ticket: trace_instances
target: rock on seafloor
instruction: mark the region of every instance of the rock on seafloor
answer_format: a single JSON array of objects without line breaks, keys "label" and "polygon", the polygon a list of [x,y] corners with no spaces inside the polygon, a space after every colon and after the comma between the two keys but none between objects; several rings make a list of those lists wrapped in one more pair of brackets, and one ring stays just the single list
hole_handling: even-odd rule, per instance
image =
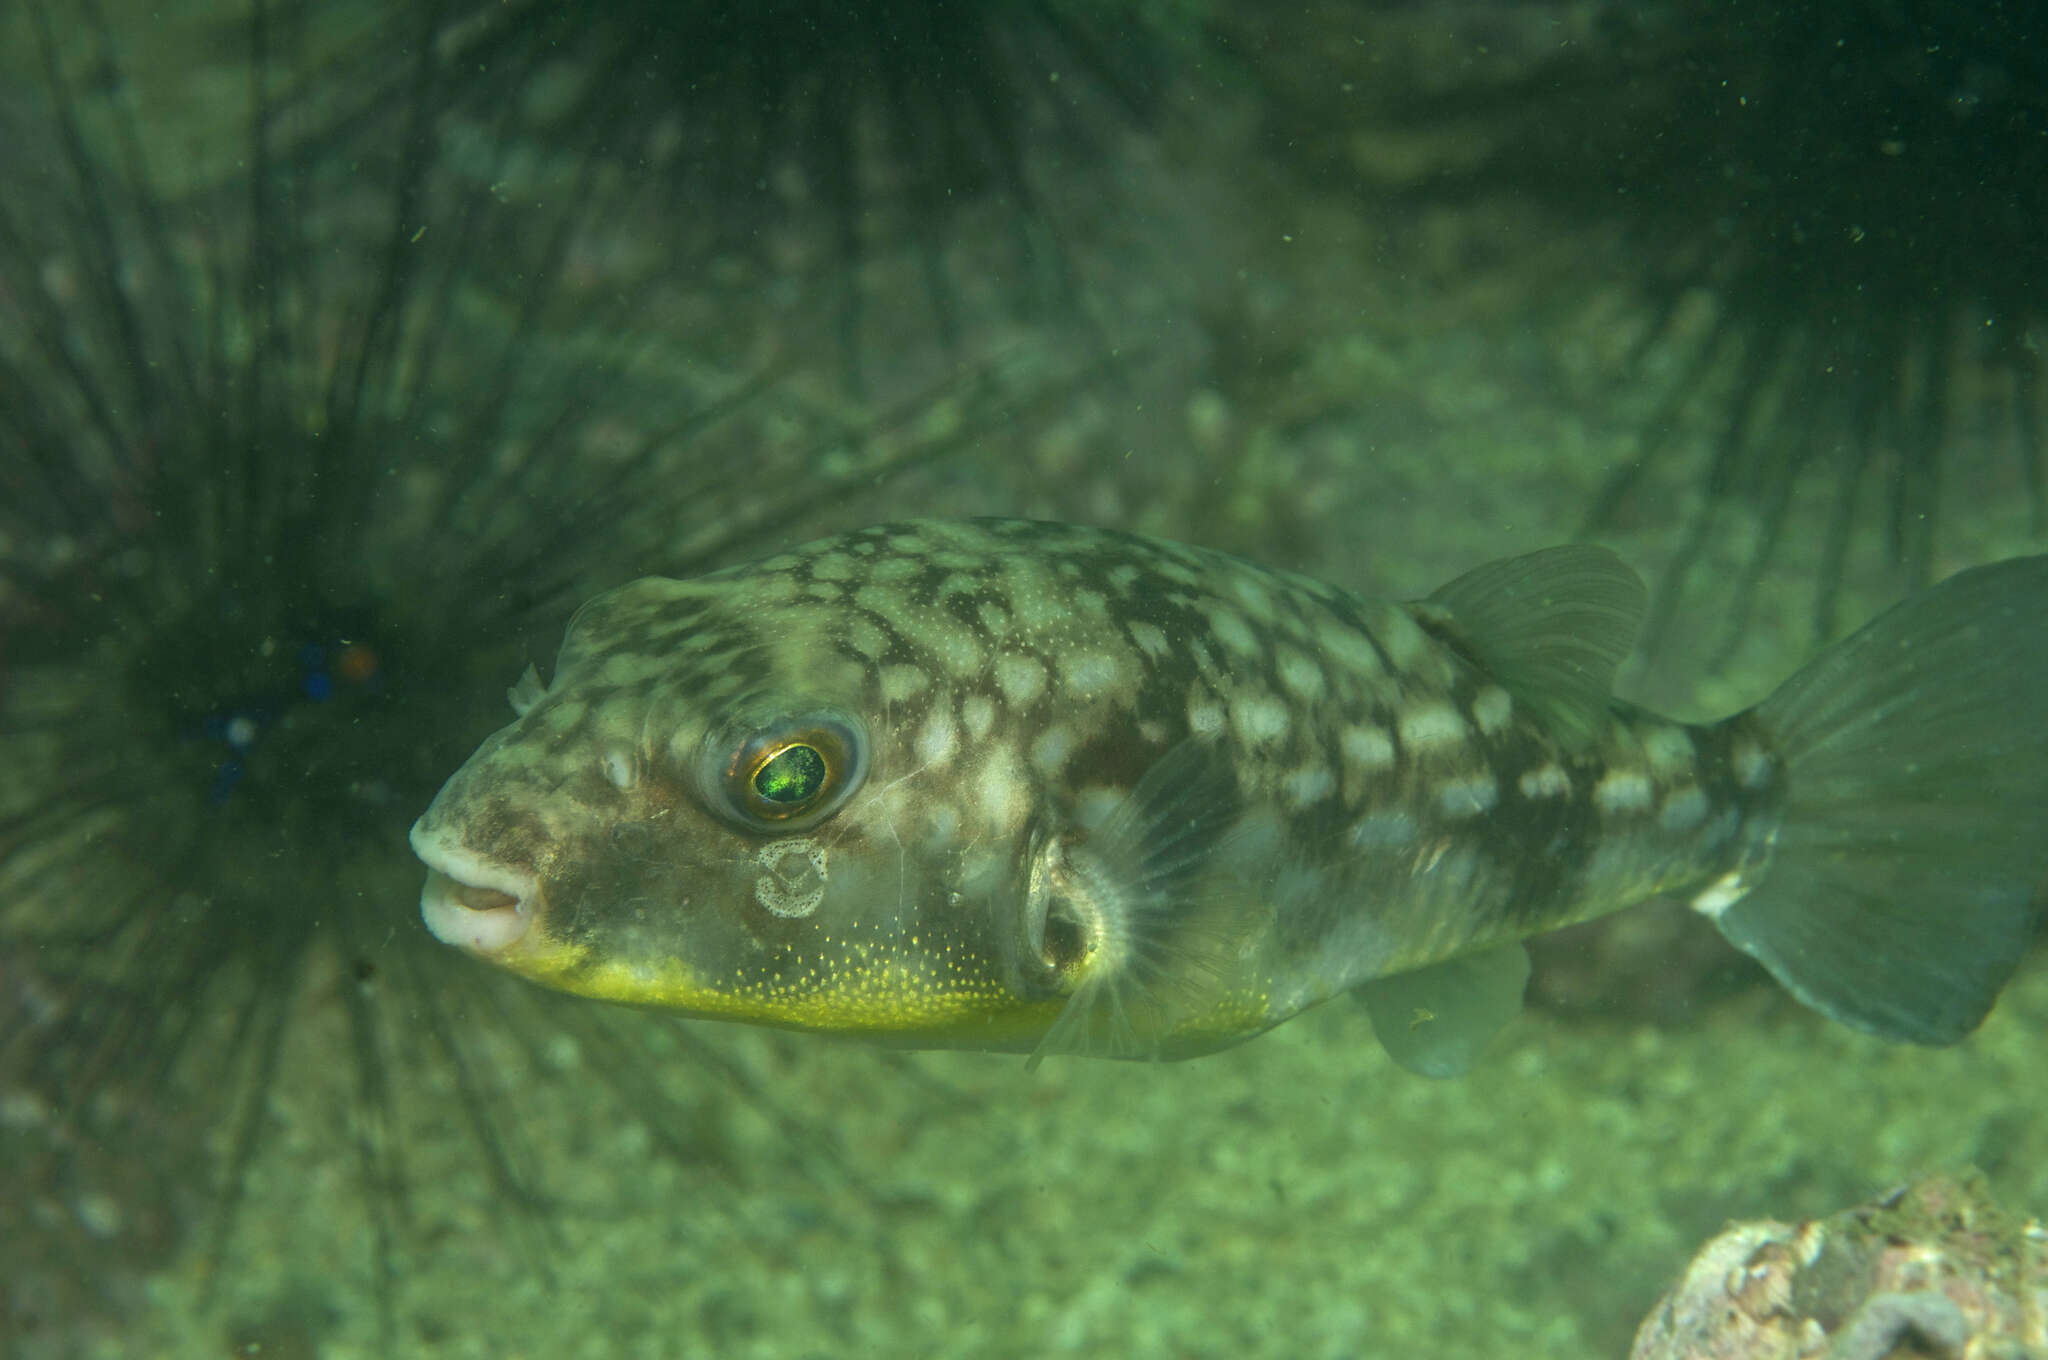
[{"label": "rock on seafloor", "polygon": [[2033,1360],[2048,1356],[2048,1234],[2037,1220],[2016,1217],[1993,1202],[1980,1175],[1933,1178],[1824,1219],[1793,1225],[1768,1220],[1733,1224],[1702,1249],[1637,1332],[1631,1360],[1902,1360],[1906,1357],[1941,1357],[1945,1360]]}]

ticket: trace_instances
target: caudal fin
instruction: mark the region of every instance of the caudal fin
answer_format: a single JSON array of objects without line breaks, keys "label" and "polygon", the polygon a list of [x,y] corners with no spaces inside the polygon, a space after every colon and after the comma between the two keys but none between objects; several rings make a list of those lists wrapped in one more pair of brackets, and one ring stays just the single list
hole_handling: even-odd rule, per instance
[{"label": "caudal fin", "polygon": [[2048,555],[1967,570],[1893,608],[1798,672],[1754,712],[1784,762],[1784,818],[1761,883],[1725,907],[1708,907],[1726,938],[1760,960],[1798,999],[1837,1020],[1887,1039],[1929,1044],[1955,1043],[1979,1024],[2019,962],[2034,932],[2041,896],[2048,887]]}]

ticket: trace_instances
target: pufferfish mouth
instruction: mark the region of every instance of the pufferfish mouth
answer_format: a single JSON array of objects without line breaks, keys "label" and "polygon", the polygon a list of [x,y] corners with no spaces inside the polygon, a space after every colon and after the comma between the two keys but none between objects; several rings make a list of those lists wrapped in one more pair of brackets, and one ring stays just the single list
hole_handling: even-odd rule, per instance
[{"label": "pufferfish mouth", "polygon": [[487,956],[505,953],[525,937],[533,921],[538,892],[532,879],[455,848],[436,843],[415,824],[409,837],[416,854],[430,870],[421,894],[421,915],[430,933],[441,942]]}]

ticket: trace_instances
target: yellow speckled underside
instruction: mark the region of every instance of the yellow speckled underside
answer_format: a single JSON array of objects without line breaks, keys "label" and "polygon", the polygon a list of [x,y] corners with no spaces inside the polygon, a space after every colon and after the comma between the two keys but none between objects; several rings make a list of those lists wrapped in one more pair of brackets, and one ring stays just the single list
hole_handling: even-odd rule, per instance
[{"label": "yellow speckled underside", "polygon": [[[898,963],[873,963],[829,969],[812,988],[785,982],[739,978],[725,984],[709,981],[673,962],[656,973],[622,964],[593,962],[589,947],[535,943],[522,952],[515,971],[542,985],[592,999],[675,1011],[699,1018],[746,1022],[790,1029],[896,1039],[939,1047],[1029,1050],[1065,1009],[1066,999],[1023,1000],[992,984],[937,986],[921,971]],[[1213,1010],[1174,1027],[1161,1046],[1195,1052],[1226,1046],[1268,1028],[1267,995],[1249,992],[1223,998]]]}]

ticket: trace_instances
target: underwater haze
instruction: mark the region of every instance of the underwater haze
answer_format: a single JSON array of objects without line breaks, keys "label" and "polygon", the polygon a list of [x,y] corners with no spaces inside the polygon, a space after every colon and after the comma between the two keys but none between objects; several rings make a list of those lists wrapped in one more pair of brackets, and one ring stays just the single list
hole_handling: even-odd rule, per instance
[{"label": "underwater haze", "polygon": [[[1622,667],[1622,697],[1689,720],[1747,708],[1834,639],[1917,587],[2043,546],[2037,295],[1884,222],[1886,278],[1954,343],[1910,344],[1816,285],[1810,256],[1769,271],[1795,220],[1851,250],[1815,168],[1780,214],[1725,212],[1707,189],[1649,213],[1561,149],[1665,136],[1673,118],[1726,116],[1670,93],[1734,41],[1703,0],[1633,7],[1174,0],[294,3],[0,0],[0,752],[0,1355],[72,1357],[1616,1356],[1699,1247],[1731,1220],[1818,1218],[1932,1173],[1975,1167],[2016,1217],[2048,1209],[2048,1099],[2038,1078],[2048,979],[2036,950],[1978,1030],[1950,1048],[1884,1044],[1806,1011],[1680,903],[1658,901],[1543,942],[1524,1011],[1457,1080],[1414,1076],[1381,1049],[1366,1010],[1341,997],[1229,1050],[1175,1063],[912,1050],[693,1019],[547,991],[435,939],[407,830],[472,750],[529,704],[579,603],[645,576],[695,577],[887,520],[997,516],[1074,522],[1212,547],[1379,599],[1415,600],[1481,563],[1590,537],[1649,582],[1657,637]],[[2001,155],[2048,111],[2048,15],[1999,6],[2002,27],[1939,36],[2008,54],[1949,67],[1886,5],[1846,5],[1829,92],[1846,102],[1904,83],[1939,111],[1873,154]],[[1792,173],[1743,142],[1723,161],[1756,203]],[[2039,220],[2025,182],[1985,174],[1979,216]],[[1734,63],[1764,90],[1786,55],[1768,43]],[[1707,202],[1712,246],[1659,229]],[[1533,117],[1558,133],[1511,167]],[[1643,151],[1636,189],[1674,195]]]}]

